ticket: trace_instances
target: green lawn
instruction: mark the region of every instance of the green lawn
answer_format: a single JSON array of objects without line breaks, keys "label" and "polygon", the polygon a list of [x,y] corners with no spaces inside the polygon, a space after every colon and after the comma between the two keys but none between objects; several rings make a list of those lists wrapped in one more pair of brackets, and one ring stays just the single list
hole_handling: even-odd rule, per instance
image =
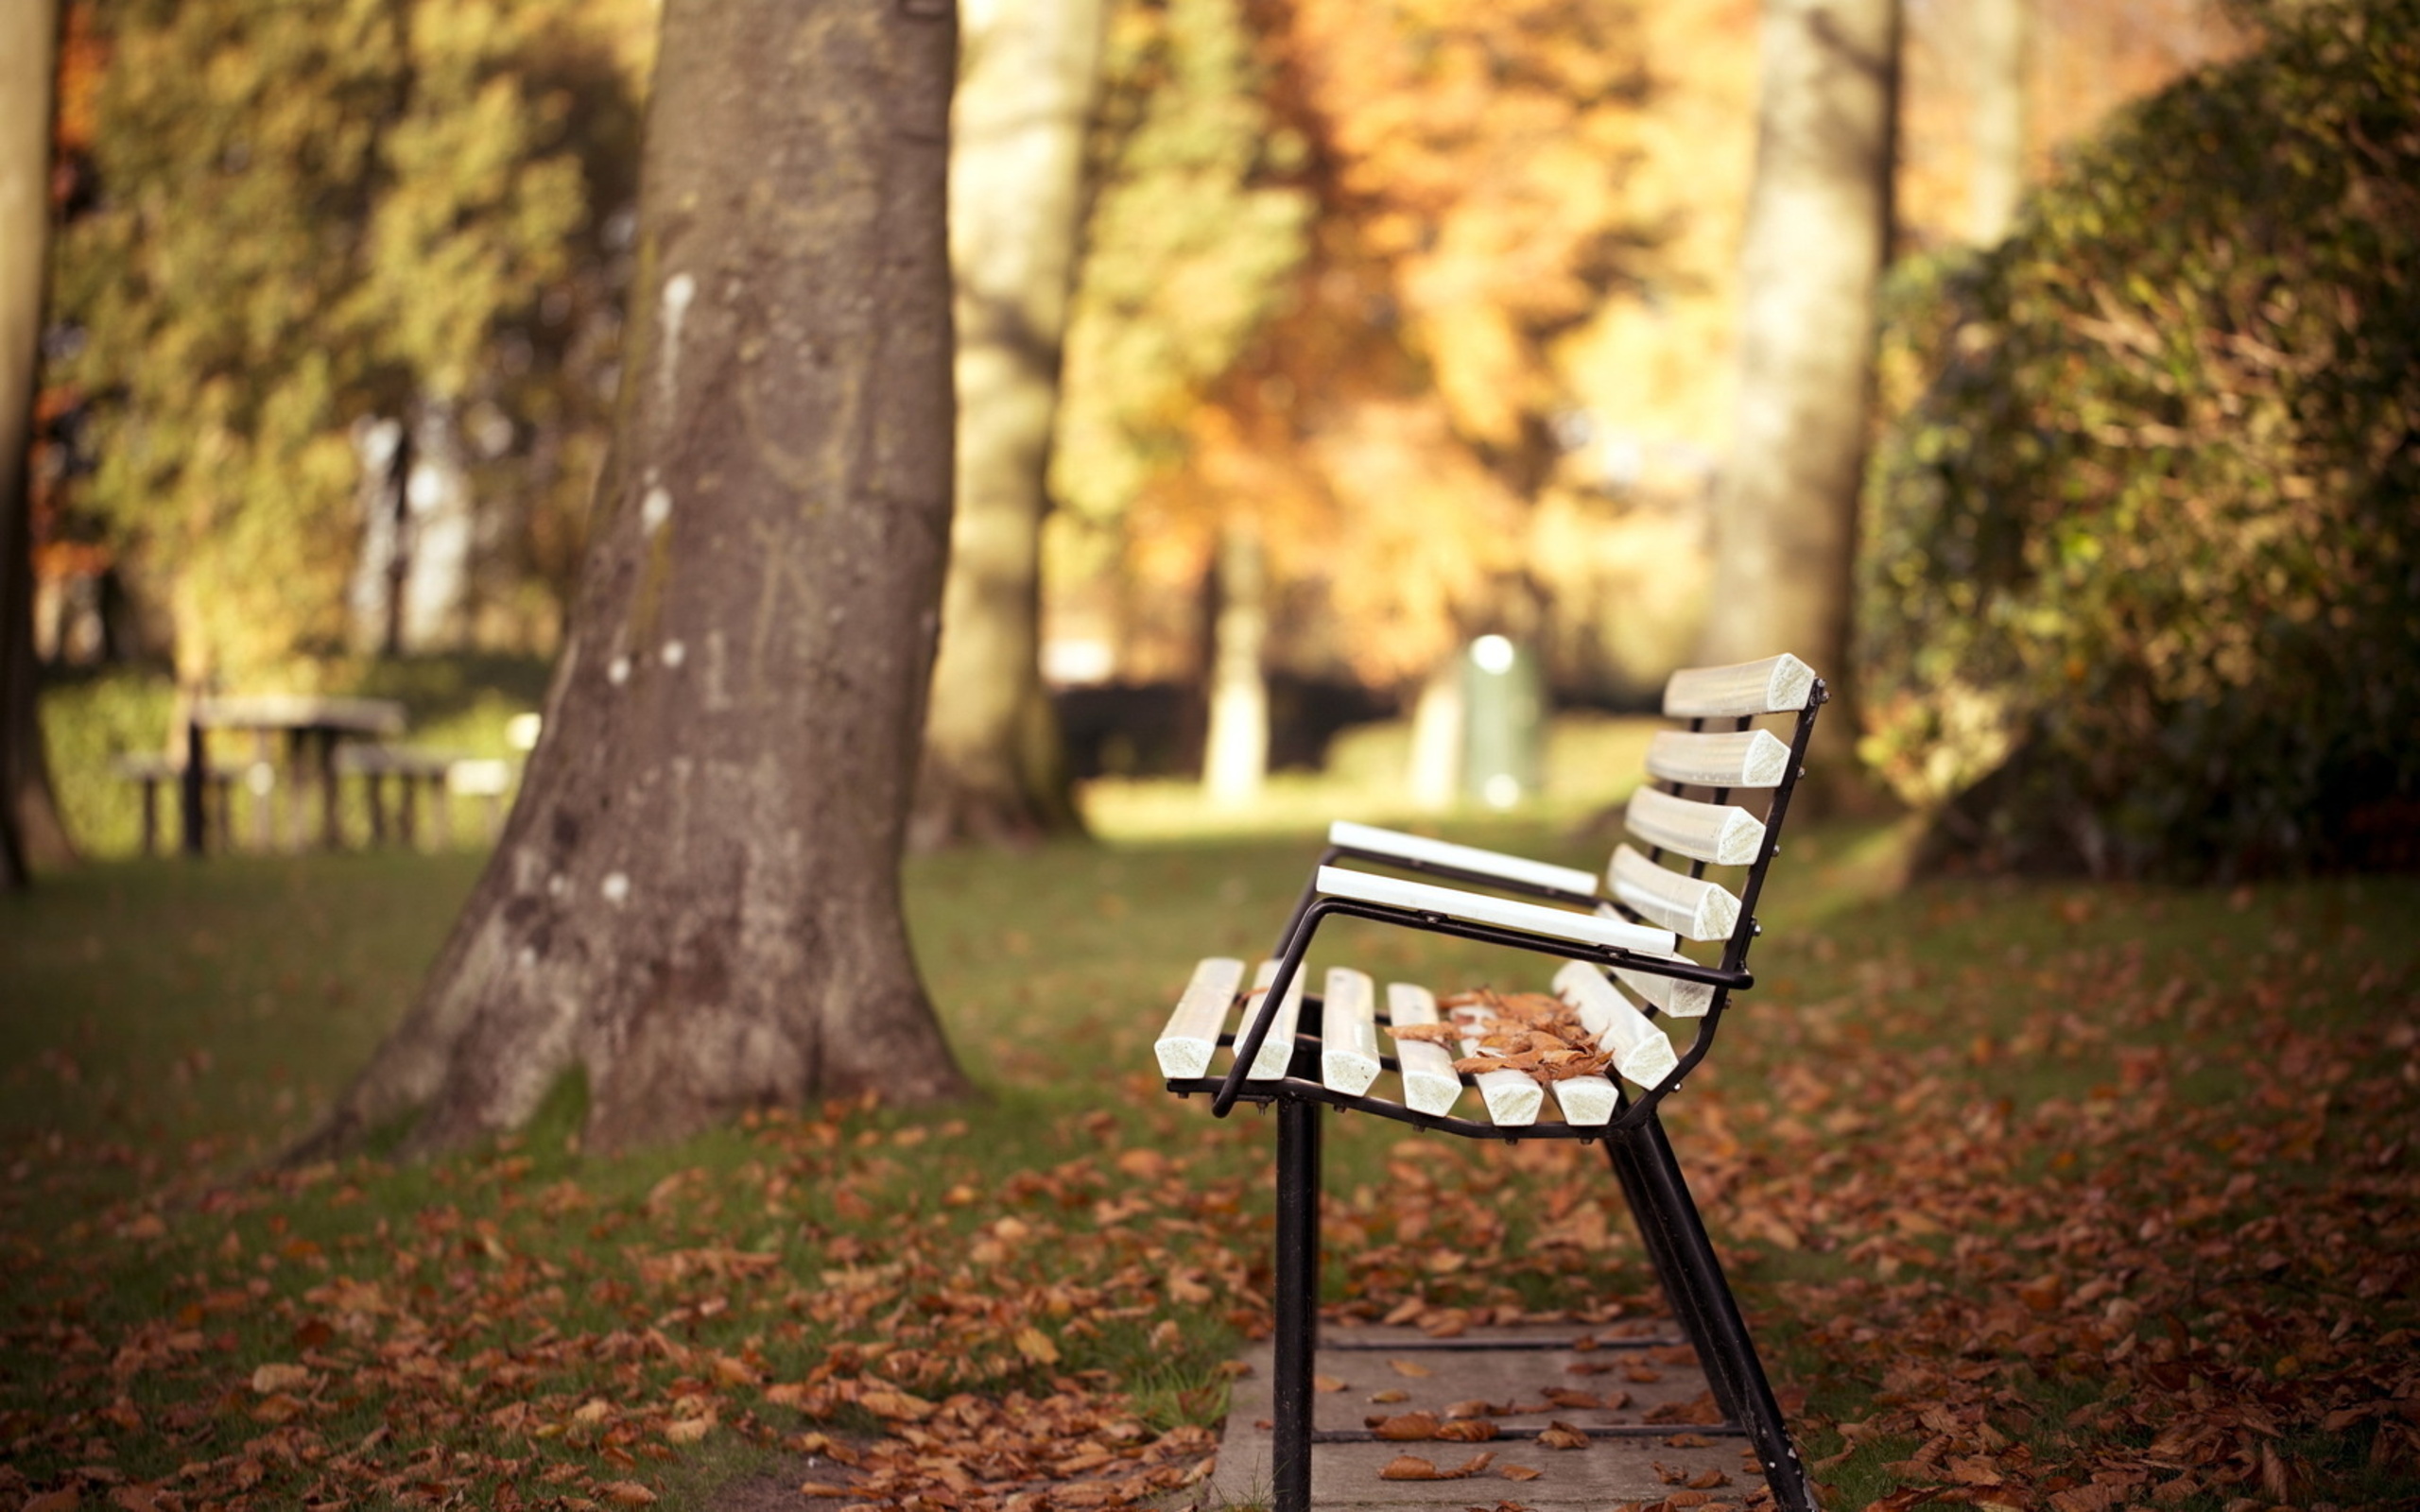
[{"label": "green lawn", "polygon": [[[0,1506],[64,1489],[95,1505],[710,1504],[731,1476],[855,1478],[862,1500],[925,1507],[1101,1505],[1162,1492],[1198,1467],[1225,1398],[1221,1361],[1266,1316],[1269,1127],[1162,1094],[1148,1044],[1195,954],[1258,949],[1288,904],[1313,846],[1302,833],[1224,837],[1178,816],[1153,841],[927,858],[910,868],[910,911],[929,982],[983,1100],[914,1113],[855,1106],[761,1115],[671,1148],[609,1160],[579,1154],[574,1085],[525,1134],[442,1162],[247,1174],[305,1125],[401,1009],[477,868],[470,854],[100,864],[0,903],[0,1240],[9,1300],[0,1383]],[[2420,1497],[2413,1128],[2420,1081],[2413,878],[2335,880],[2222,892],[1963,881],[1890,890],[1893,835],[1821,828],[1795,837],[1768,905],[1760,974],[1708,1066],[1668,1107],[1675,1139],[1834,1506],[1934,1499],[2025,1508],[2410,1506]],[[1475,1146],[1346,1118],[1331,1142],[1329,1303],[1360,1314],[1423,1300],[1433,1317],[1651,1310],[1652,1289],[1591,1151]],[[1530,968],[1465,947],[1338,934],[1338,958],[1437,982],[1536,985]],[[1533,819],[1451,825],[1454,836],[1591,864],[1603,843]]]}]

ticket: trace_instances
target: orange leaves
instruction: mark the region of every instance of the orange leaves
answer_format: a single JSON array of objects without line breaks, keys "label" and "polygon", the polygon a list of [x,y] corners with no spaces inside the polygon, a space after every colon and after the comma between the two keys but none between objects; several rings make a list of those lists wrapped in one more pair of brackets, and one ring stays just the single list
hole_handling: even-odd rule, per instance
[{"label": "orange leaves", "polygon": [[1453,1069],[1464,1074],[1509,1069],[1525,1073],[1544,1085],[1576,1076],[1602,1074],[1613,1063],[1612,1057],[1582,1025],[1575,1010],[1557,997],[1540,993],[1499,993],[1482,990],[1443,999],[1439,1005],[1449,1012],[1448,1022],[1389,1030],[1395,1039],[1450,1045],[1476,1040],[1479,1053],[1455,1060]]}]

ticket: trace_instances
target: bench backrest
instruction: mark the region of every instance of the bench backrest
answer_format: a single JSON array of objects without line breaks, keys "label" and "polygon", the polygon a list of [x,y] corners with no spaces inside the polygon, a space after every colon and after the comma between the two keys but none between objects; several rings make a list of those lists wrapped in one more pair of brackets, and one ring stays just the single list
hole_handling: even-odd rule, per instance
[{"label": "bench backrest", "polygon": [[[1634,794],[1624,819],[1629,837],[1617,846],[1607,868],[1602,913],[1672,930],[1688,942],[1720,942],[1720,970],[1742,972],[1757,928],[1754,911],[1826,689],[1808,664],[1788,654],[1737,666],[1686,670],[1674,674],[1664,690],[1663,713],[1682,725],[1655,734],[1646,759],[1648,783]],[[1703,1057],[1730,988],[1616,968],[1614,976],[1627,993],[1669,1018],[1700,1020],[1696,1040],[1678,1057],[1674,1081]]]}]

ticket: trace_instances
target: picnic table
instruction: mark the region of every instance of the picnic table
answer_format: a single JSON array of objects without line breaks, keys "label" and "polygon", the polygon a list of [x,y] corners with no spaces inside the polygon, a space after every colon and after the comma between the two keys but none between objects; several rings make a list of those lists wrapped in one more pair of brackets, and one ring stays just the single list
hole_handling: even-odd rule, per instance
[{"label": "picnic table", "polygon": [[275,747],[283,741],[286,765],[300,788],[315,786],[319,791],[320,844],[330,850],[340,849],[343,841],[338,801],[337,751],[348,741],[391,737],[404,731],[406,712],[399,701],[372,698],[269,695],[203,697],[193,706],[185,734],[185,759],[180,789],[182,849],[190,855],[203,854],[206,830],[205,790],[209,772],[208,741],[214,731],[251,732],[256,760],[273,762]]}]

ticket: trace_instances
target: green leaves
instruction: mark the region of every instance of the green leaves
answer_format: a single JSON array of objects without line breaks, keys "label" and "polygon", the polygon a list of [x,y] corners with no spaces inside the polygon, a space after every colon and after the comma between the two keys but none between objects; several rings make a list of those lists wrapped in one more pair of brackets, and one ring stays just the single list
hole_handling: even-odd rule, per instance
[{"label": "green leaves", "polygon": [[[503,401],[530,422],[560,407],[526,404],[498,357],[497,336],[517,324],[544,342],[541,310],[606,257],[579,239],[597,216],[596,189],[614,180],[574,155],[566,124],[577,101],[619,95],[633,115],[635,88],[601,42],[614,0],[535,11],[446,0],[318,0],[269,7],[212,1],[123,9],[95,19],[106,44],[90,151],[99,202],[62,230],[56,265],[58,315],[85,333],[66,377],[93,399],[101,468],[77,502],[103,519],[174,621],[182,663],[240,678],[336,642],[358,530],[352,421],[367,413],[400,414],[418,402]],[[618,139],[600,130],[590,148],[607,152]]]},{"label": "green leaves", "polygon": [[2365,810],[2420,788],[2420,756],[2380,712],[2420,706],[2420,585],[2396,530],[2420,485],[2409,418],[2419,407],[2420,252],[2420,12],[2401,0],[2347,2],[2281,9],[2262,51],[2188,78],[2144,105],[2034,197],[2017,236],[1990,254],[1914,263],[1895,281],[1883,369],[1889,426],[1870,476],[1861,629],[1871,723],[1864,751],[1906,797],[1927,806],[1961,804],[1969,844],[2018,863],[2184,873],[2360,860]]}]

